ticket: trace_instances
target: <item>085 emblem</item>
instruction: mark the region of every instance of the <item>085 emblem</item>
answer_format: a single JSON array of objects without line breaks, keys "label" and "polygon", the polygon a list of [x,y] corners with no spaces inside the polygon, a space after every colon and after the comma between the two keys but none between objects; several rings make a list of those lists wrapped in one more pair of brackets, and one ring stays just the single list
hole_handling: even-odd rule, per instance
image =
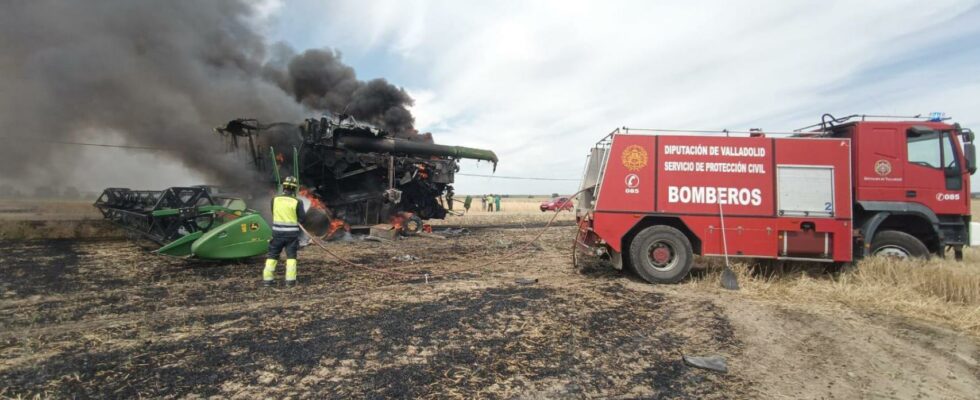
[{"label": "085 emblem", "polygon": [[638,175],[634,173],[626,175],[625,180],[626,190],[625,188],[625,193],[630,194],[639,194],[639,189],[640,179]]}]

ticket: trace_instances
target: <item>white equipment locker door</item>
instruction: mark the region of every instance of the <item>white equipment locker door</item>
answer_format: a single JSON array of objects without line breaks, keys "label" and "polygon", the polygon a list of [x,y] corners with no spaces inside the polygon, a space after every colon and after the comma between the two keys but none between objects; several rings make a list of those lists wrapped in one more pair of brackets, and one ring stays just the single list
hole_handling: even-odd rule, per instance
[{"label": "white equipment locker door", "polygon": [[777,165],[777,215],[785,216],[833,217],[835,208],[834,199],[834,167],[823,166]]}]

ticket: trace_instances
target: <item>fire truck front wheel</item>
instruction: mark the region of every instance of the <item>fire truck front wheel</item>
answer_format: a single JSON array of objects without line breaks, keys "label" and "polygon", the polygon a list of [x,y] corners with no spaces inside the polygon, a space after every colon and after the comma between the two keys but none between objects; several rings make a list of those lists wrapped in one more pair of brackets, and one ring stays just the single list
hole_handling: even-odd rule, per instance
[{"label": "fire truck front wheel", "polygon": [[637,234],[630,245],[630,259],[633,266],[639,276],[650,283],[676,283],[685,278],[691,269],[693,258],[692,245],[686,236],[678,230],[670,226],[656,225],[644,229]]},{"label": "fire truck front wheel", "polygon": [[921,258],[928,257],[929,251],[925,244],[914,236],[900,231],[890,230],[885,230],[876,234],[872,242],[871,254],[875,256],[881,256],[898,258],[902,259],[911,258]]}]

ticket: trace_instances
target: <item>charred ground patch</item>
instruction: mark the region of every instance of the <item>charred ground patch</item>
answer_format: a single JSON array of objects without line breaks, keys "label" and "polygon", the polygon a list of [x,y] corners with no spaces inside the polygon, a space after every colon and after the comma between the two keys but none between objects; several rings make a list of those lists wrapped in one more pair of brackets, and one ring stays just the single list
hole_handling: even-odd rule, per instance
[{"label": "charred ground patch", "polygon": [[3,265],[4,278],[0,283],[0,296],[9,297],[20,295],[27,296],[54,291],[65,292],[79,289],[79,284],[71,277],[77,273],[78,257],[73,241],[65,239],[59,240],[11,241],[0,241],[0,248],[4,249],[0,254],[0,265]]},{"label": "charred ground patch", "polygon": [[[495,263],[493,267],[449,276],[427,284],[341,266],[322,253],[308,250],[301,253],[301,286],[291,290],[258,290],[258,266],[247,262],[203,265],[150,256],[125,242],[74,245],[78,273],[60,278],[79,285],[76,289],[36,288],[38,296],[18,296],[0,301],[0,318],[9,329],[0,347],[0,396],[44,394],[60,397],[182,397],[190,394],[325,398],[512,397],[744,397],[751,392],[740,378],[692,369],[680,364],[680,353],[738,354],[739,344],[723,314],[708,301],[675,298],[667,293],[630,290],[611,276],[580,275],[567,265],[565,232],[555,230],[531,251],[533,258]],[[343,256],[399,271],[447,272],[494,260],[501,250],[480,245],[499,240],[506,249],[537,232],[527,230],[506,238],[497,237],[504,231],[486,231],[457,239],[424,241],[427,250],[417,262],[398,264],[391,257],[418,251],[421,239],[386,244],[355,243],[333,248]],[[104,288],[91,284],[112,271],[127,284]],[[517,285],[514,278],[532,275],[540,280],[538,284]],[[129,267],[119,270],[109,260],[126,263]],[[31,319],[31,310],[41,310],[42,319]]]},{"label": "charred ground patch", "polygon": [[[655,311],[662,307],[677,307],[656,294],[641,294],[629,299],[633,306],[650,311],[634,313],[592,307],[553,288],[525,287],[503,287],[445,294],[428,301],[378,304],[353,316],[351,309],[365,306],[353,303],[312,307],[287,306],[248,312],[232,312],[182,320],[182,328],[204,325],[201,333],[170,341],[184,329],[166,332],[177,321],[163,320],[149,325],[163,340],[149,340],[124,348],[105,347],[95,343],[80,343],[41,363],[0,372],[0,379],[11,386],[9,394],[46,393],[98,397],[166,396],[188,394],[215,395],[230,388],[268,394],[328,393],[337,397],[416,398],[452,393],[469,396],[498,394],[502,397],[550,391],[557,397],[588,394],[607,396],[638,394],[673,397],[714,395],[724,397],[734,378],[697,371],[680,365],[676,354],[688,343],[686,338],[671,332],[670,315]],[[716,350],[730,349],[726,343],[715,343]]]}]

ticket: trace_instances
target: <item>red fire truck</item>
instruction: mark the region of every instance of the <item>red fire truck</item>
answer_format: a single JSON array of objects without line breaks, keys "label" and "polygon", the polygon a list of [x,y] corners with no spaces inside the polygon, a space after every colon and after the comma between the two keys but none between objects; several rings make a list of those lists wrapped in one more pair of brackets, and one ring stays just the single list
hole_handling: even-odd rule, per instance
[{"label": "red fire truck", "polygon": [[949,249],[961,260],[963,246],[969,244],[970,200],[969,176],[977,170],[973,132],[934,114],[929,118],[855,115],[838,119],[825,113],[821,123],[792,132],[733,132],[681,131],[620,128],[605,136],[590,152],[576,213],[579,223],[578,248],[610,260],[616,268],[628,267],[649,282],[674,283],[687,276],[695,255],[844,263],[872,255],[911,257],[944,256]]}]

